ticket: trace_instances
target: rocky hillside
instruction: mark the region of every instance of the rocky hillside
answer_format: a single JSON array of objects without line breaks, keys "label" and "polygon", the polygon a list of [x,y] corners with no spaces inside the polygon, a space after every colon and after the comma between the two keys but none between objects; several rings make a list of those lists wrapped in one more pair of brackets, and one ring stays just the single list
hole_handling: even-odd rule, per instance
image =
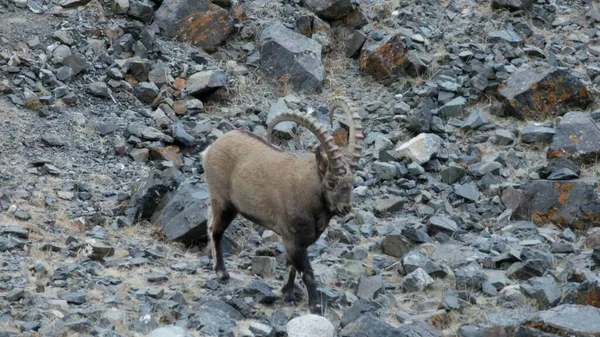
[{"label": "rocky hillside", "polygon": [[[320,337],[399,336],[600,336],[600,165],[600,94],[600,5],[592,0],[254,0],[0,0],[0,336],[316,336]],[[228,229],[223,243],[230,281],[218,283],[206,243],[207,194],[199,153],[203,145],[234,129],[244,129],[266,138],[266,122],[282,111],[296,109],[313,114],[343,141],[347,132],[344,116],[338,114],[332,127],[327,119],[329,101],[340,94],[358,106],[366,138],[355,184],[353,213],[335,220],[309,252],[325,317],[308,316],[307,298],[302,280],[296,279],[296,307],[280,297],[286,257],[279,235],[238,217]],[[312,148],[316,138],[291,122],[276,128],[276,144],[288,151],[305,152]]]}]

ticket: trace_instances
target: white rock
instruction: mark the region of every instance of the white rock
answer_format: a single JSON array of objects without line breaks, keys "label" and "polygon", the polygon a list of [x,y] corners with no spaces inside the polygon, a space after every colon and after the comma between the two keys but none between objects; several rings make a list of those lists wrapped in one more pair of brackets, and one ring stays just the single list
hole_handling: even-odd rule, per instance
[{"label": "white rock", "polygon": [[317,315],[311,314],[294,318],[287,323],[287,331],[288,337],[335,337],[335,329],[332,323],[324,317]]},{"label": "white rock", "polygon": [[148,337],[190,337],[190,333],[189,335],[182,327],[176,326],[174,326],[170,325],[172,326],[167,326],[156,329],[149,333]]},{"label": "white rock", "polygon": [[402,144],[395,149],[395,154],[398,159],[409,158],[415,163],[422,164],[430,160],[432,156],[438,153],[442,150],[443,139],[435,134],[427,133],[421,133],[421,134]]}]

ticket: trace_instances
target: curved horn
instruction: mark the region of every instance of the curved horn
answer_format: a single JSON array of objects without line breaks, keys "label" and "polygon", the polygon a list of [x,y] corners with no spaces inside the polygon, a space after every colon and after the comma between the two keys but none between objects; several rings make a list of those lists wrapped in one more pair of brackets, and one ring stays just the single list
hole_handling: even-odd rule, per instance
[{"label": "curved horn", "polygon": [[344,97],[335,97],[332,102],[329,108],[329,117],[332,128],[333,126],[333,113],[335,109],[340,108],[345,111],[346,115],[349,120],[348,122],[349,128],[349,135],[348,137],[349,141],[347,149],[348,152],[352,151],[351,154],[351,164],[356,165],[360,159],[363,147],[364,136],[362,132],[361,120],[356,107],[353,103],[349,102]]},{"label": "curved horn", "polygon": [[312,132],[317,138],[322,145],[330,163],[330,167],[336,172],[343,168],[341,149],[334,143],[333,138],[327,131],[325,127],[314,118],[299,111],[286,111],[276,115],[268,124],[267,130],[268,142],[271,143],[273,128],[281,122],[287,121],[291,121],[303,126]]}]

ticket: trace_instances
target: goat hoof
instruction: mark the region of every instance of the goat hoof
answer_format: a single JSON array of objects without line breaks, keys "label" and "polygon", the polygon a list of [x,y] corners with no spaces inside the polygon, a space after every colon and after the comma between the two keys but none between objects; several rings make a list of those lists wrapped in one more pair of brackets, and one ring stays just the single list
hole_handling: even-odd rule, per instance
[{"label": "goat hoof", "polygon": [[295,303],[296,299],[294,294],[293,291],[288,291],[283,293],[284,297],[284,300],[289,303],[293,304],[295,307]]},{"label": "goat hoof", "polygon": [[229,280],[230,277],[227,271],[216,271],[217,276],[218,280],[223,282]]}]

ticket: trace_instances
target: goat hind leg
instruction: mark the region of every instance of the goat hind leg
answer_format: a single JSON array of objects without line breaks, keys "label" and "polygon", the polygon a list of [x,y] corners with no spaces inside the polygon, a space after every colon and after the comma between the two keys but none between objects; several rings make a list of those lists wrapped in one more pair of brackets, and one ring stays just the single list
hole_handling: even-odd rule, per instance
[{"label": "goat hind leg", "polygon": [[237,214],[234,209],[226,209],[223,207],[219,207],[218,203],[214,201],[211,201],[210,229],[211,235],[211,247],[214,269],[216,273],[217,277],[220,281],[225,281],[229,279],[229,275],[226,269],[221,246],[221,242],[225,231]]}]

